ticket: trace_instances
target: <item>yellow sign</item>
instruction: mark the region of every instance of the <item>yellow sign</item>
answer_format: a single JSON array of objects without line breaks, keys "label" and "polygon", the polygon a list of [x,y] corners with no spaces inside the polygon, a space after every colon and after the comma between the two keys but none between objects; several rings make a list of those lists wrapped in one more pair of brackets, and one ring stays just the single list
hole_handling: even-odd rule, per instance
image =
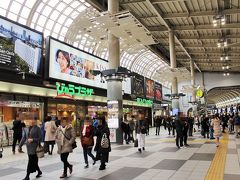
[{"label": "yellow sign", "polygon": [[200,88],[198,91],[197,89],[196,95],[197,97],[202,98],[204,93],[203,92]]}]

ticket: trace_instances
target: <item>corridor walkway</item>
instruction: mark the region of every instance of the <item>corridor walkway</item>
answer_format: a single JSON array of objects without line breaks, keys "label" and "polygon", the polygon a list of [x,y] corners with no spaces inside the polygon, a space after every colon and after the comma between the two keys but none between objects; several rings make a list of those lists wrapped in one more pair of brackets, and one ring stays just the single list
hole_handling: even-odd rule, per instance
[{"label": "corridor walkway", "polygon": [[[94,166],[90,165],[88,169],[84,169],[84,164],[82,150],[78,142],[78,147],[73,154],[70,155],[70,160],[74,165],[74,169],[73,174],[67,179],[72,180],[90,180],[94,179],[111,180],[163,180],[167,179],[174,180],[201,180],[205,179],[220,180],[224,179],[229,180],[240,180],[240,169],[239,165],[240,153],[240,139],[235,139],[234,135],[225,135],[222,141],[222,145],[217,151],[217,149],[213,141],[201,138],[199,134],[195,134],[189,140],[190,147],[179,149],[176,148],[173,137],[165,134],[160,136],[155,136],[152,128],[151,135],[146,137],[146,150],[141,154],[137,152],[137,148],[134,148],[132,144],[128,145],[112,145],[112,151],[110,154],[110,163],[107,164],[107,169],[104,171],[99,171],[99,162]],[[27,163],[27,154],[21,154],[11,155],[11,148],[5,148],[4,152],[4,156],[0,161],[0,180],[21,180],[25,175],[25,170]],[[62,164],[60,161],[59,156],[55,152],[53,156],[46,155],[43,159],[40,159],[40,167],[43,172],[43,177],[39,180],[57,180],[62,172]],[[31,174],[31,179],[35,179],[35,174]]]}]

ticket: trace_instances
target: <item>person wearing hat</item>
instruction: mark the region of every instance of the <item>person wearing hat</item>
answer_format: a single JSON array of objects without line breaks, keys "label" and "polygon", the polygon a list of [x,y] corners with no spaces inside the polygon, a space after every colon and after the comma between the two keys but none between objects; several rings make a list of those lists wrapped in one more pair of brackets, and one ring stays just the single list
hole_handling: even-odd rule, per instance
[{"label": "person wearing hat", "polygon": [[36,150],[41,141],[42,136],[41,135],[41,129],[37,126],[37,122],[36,117],[34,120],[30,120],[30,126],[27,128],[25,128],[25,132],[22,138],[21,143],[27,142],[26,143],[28,158],[27,172],[26,177],[22,180],[29,180],[30,178],[29,179],[30,174],[37,171],[38,173],[36,177],[41,177],[42,173],[42,172],[39,167],[38,163],[38,159],[37,155]]},{"label": "person wearing hat", "polygon": [[93,154],[92,153],[92,149],[94,145],[94,138],[93,140],[94,132],[94,127],[92,126],[92,122],[89,116],[87,116],[84,121],[84,125],[81,128],[81,133],[80,137],[82,146],[83,148],[83,152],[85,163],[85,168],[87,168],[89,167],[88,160],[88,156],[90,156],[91,157],[93,161],[93,165],[95,165],[96,161],[96,160]]}]

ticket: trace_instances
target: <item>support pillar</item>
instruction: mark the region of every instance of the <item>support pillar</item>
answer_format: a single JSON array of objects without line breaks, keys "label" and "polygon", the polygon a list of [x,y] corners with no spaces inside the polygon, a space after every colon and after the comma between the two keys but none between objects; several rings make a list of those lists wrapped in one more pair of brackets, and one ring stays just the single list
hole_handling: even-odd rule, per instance
[{"label": "support pillar", "polygon": [[[119,120],[119,128],[116,129],[116,134],[115,132],[116,138],[116,143],[122,144],[123,142],[123,133],[120,127],[121,127],[121,123],[123,115],[123,110],[122,99],[123,101],[122,92],[122,78],[116,77],[112,76],[114,77],[108,77],[107,80],[107,97],[108,101],[113,101],[117,100],[119,102],[118,106],[119,114],[118,118]],[[120,65],[120,47],[119,38],[115,37],[109,30],[108,35],[108,42],[109,48],[108,46],[109,58],[109,69],[117,69]],[[117,13],[119,9],[119,0],[108,0],[108,11],[113,14]]]},{"label": "support pillar", "polygon": [[[169,33],[169,38],[170,58],[170,62],[171,68],[176,68],[177,66],[176,58],[175,43],[174,34],[172,30],[170,30]],[[177,77],[174,77],[174,78],[172,82],[172,94],[177,94],[178,92],[178,88]],[[175,109],[179,109],[179,100],[177,99],[173,99],[172,102],[172,108]]]},{"label": "support pillar", "polygon": [[[196,97],[195,82],[195,74],[194,67],[194,63],[192,59],[190,59],[190,63],[191,75],[191,84],[193,88],[192,95],[192,102],[196,102]],[[197,105],[195,104],[194,106],[194,103],[192,109],[193,107],[193,115],[195,115],[197,110]]]}]

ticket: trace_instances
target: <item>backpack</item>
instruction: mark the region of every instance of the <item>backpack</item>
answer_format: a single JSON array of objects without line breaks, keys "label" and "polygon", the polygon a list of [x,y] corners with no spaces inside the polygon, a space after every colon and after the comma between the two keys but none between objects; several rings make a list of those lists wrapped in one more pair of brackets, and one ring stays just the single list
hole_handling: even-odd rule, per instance
[{"label": "backpack", "polygon": [[104,133],[101,140],[101,147],[105,149],[108,148],[109,148],[109,141],[107,137],[106,133]]}]

